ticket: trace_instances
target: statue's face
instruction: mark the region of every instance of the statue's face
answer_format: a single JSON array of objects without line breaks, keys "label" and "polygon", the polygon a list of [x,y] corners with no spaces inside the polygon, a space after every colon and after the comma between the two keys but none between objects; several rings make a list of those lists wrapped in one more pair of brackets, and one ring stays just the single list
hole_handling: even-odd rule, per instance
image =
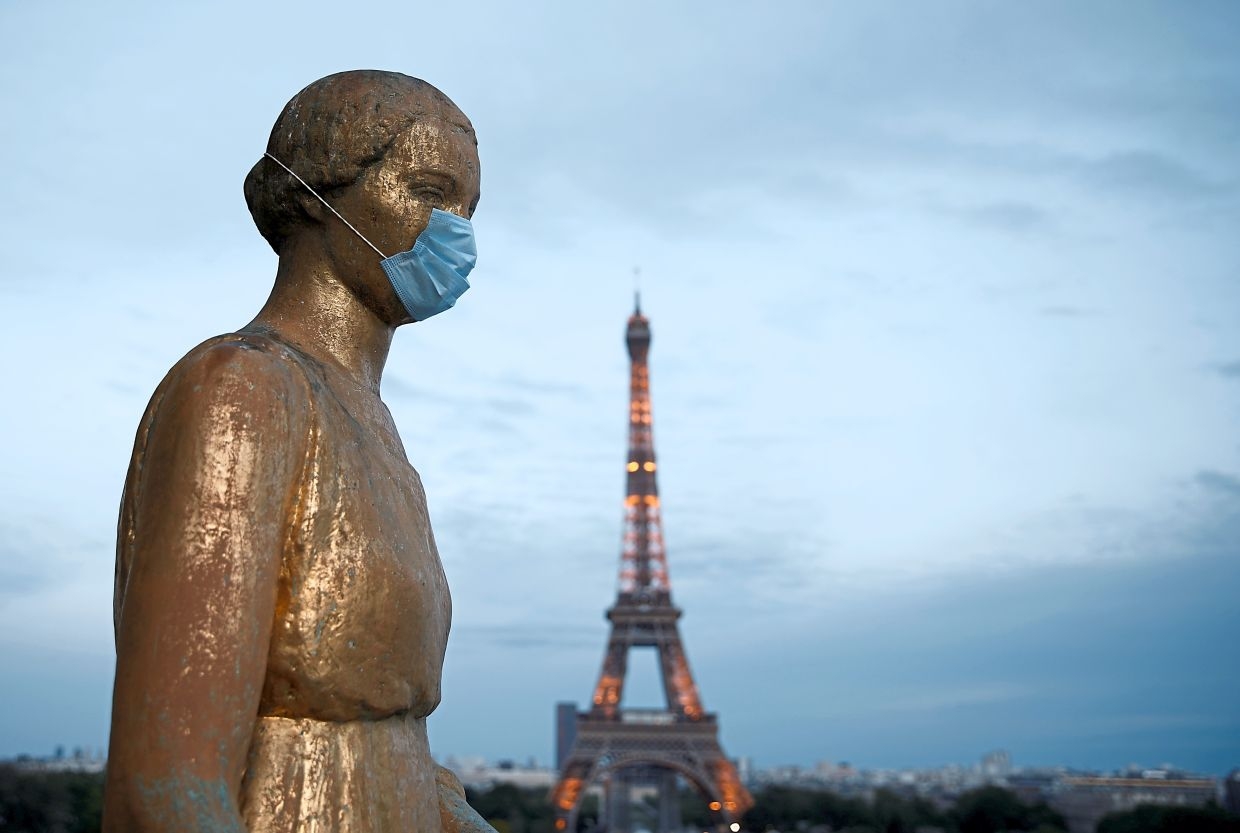
[{"label": "statue's face", "polygon": [[[360,180],[333,201],[334,207],[387,256],[410,250],[428,222],[433,207],[470,219],[479,199],[479,162],[473,131],[464,115],[452,105],[418,100],[419,109],[427,111],[393,142],[382,160],[368,168]],[[338,262],[338,272],[359,299],[391,326],[411,321],[380,265],[380,258],[341,223],[328,219],[325,226],[329,246]]]}]

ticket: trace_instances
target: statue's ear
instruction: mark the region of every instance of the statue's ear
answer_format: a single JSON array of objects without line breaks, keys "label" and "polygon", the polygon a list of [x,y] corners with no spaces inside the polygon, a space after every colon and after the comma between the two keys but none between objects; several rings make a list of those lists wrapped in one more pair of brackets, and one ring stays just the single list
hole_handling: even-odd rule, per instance
[{"label": "statue's ear", "polygon": [[293,195],[300,213],[313,222],[321,224],[325,222],[329,211],[318,198],[302,189],[299,193]]}]

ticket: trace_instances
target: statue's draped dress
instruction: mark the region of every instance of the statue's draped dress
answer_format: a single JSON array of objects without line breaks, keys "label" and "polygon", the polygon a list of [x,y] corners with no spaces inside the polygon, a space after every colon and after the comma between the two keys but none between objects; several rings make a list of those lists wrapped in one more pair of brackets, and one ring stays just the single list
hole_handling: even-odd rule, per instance
[{"label": "statue's draped dress", "polygon": [[199,346],[174,367],[156,392],[141,424],[122,503],[118,541],[116,616],[121,617],[127,579],[144,518],[138,516],[146,438],[158,413],[162,394],[183,370],[219,347],[266,351],[276,367],[300,380],[293,389],[304,391],[306,436],[294,438],[287,451],[302,461],[289,516],[269,519],[286,531],[266,674],[237,805],[251,833],[439,833],[436,769],[429,751],[424,719],[439,702],[441,670],[451,617],[448,588],[432,534],[421,480],[407,459],[385,405],[358,387],[342,368],[318,362],[269,334],[241,333],[218,337]]}]

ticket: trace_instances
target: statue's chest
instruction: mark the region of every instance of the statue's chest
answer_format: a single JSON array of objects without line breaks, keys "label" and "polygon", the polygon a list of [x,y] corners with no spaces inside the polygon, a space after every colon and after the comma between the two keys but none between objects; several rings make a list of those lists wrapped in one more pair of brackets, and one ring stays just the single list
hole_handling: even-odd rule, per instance
[{"label": "statue's chest", "polygon": [[324,396],[298,502],[292,512],[292,534],[286,554],[272,648],[300,681],[334,703],[370,716],[401,711],[438,698],[439,676],[451,617],[448,589],[431,530],[423,488],[417,473],[406,460],[389,420],[358,418],[332,398]]}]

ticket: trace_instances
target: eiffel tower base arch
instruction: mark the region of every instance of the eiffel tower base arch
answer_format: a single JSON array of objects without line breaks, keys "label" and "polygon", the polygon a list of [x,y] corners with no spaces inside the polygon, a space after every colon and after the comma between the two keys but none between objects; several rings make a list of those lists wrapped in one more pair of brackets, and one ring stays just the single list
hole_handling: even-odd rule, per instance
[{"label": "eiffel tower base arch", "polygon": [[[676,833],[682,829],[677,771],[651,766],[634,766],[614,770],[604,778],[604,798],[600,814],[600,832],[628,833],[643,828],[655,833]],[[654,788],[657,798],[654,818],[648,821],[635,819],[633,793],[639,787]]]},{"label": "eiffel tower base arch", "polygon": [[717,738],[717,725],[712,714],[704,714],[701,719],[644,723],[642,717],[665,716],[667,712],[628,712],[621,712],[627,720],[601,719],[588,713],[579,713],[574,747],[552,796],[556,812],[556,830],[573,833],[577,830],[578,810],[587,789],[596,783],[604,787],[604,799],[600,806],[600,833],[633,833],[637,829],[631,812],[633,788],[639,784],[656,787],[658,796],[656,828],[651,833],[674,833],[682,828],[676,776],[683,777],[702,797],[711,814],[713,828],[722,832],[752,804],[731,763],[724,755]]}]

